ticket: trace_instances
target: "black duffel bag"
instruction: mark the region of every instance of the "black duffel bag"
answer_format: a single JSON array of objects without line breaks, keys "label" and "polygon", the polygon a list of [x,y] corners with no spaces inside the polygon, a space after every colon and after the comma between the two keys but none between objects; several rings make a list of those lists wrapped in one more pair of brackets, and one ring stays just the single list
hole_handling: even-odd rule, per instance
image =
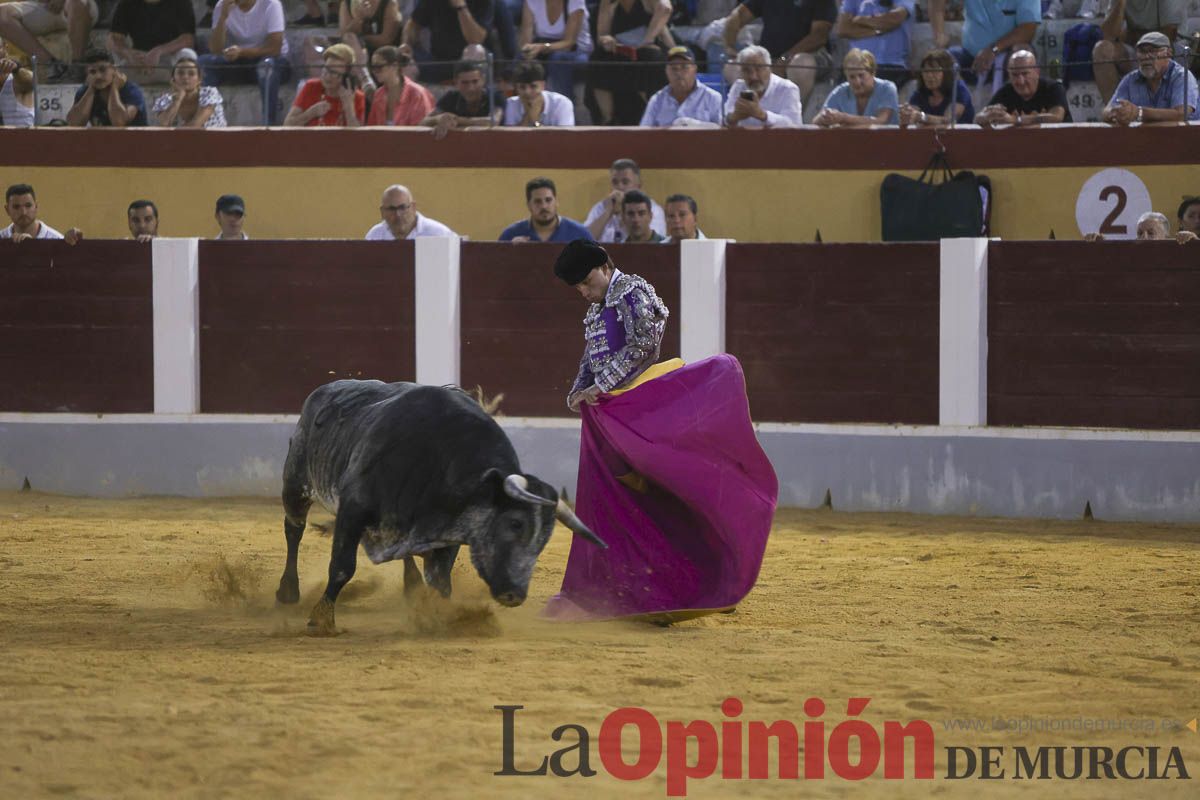
[{"label": "black duffel bag", "polygon": [[[888,174],[882,182],[880,193],[883,241],[930,241],[945,238],[977,237],[989,235],[991,188],[989,178],[967,171],[953,172],[942,150],[934,154],[926,168],[917,180],[895,173]],[[940,175],[942,181],[934,182]]]}]

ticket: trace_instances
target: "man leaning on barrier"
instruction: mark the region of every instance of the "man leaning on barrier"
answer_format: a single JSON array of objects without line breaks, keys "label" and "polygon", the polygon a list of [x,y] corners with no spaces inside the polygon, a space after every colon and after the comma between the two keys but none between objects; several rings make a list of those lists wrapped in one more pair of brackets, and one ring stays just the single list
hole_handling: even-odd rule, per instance
[{"label": "man leaning on barrier", "polygon": [[670,48],[667,54],[666,74],[668,85],[654,94],[649,100],[640,123],[641,127],[661,127],[687,125],[719,126],[721,122],[721,97],[719,93],[707,86],[698,82],[696,60],[691,48],[683,45]]},{"label": "man leaning on barrier", "polygon": [[489,127],[497,123],[504,108],[504,97],[497,91],[493,91],[490,105],[488,99],[483,67],[479,62],[461,61],[454,65],[454,90],[448,92],[439,99],[433,112],[422,121],[421,125],[434,128],[434,139],[444,138],[449,130],[473,127]]},{"label": "man leaning on barrier", "polygon": [[65,235],[37,219],[38,205],[33,187],[27,184],[15,184],[7,188],[5,208],[11,221],[10,225],[0,230],[0,239],[10,239],[17,244],[34,239],[49,240],[63,240],[70,245],[74,245],[84,237],[82,231],[77,228],[70,228]]},{"label": "man leaning on barrier", "polygon": [[1072,123],[1065,87],[1060,82],[1042,77],[1034,54],[1026,49],[1015,51],[1007,61],[1009,82],[994,94],[989,104],[975,116],[975,121],[982,126],[1013,125],[1018,127],[1048,123]]},{"label": "man leaning on barrier", "polygon": [[449,227],[435,220],[426,217],[418,212],[416,203],[410,190],[405,186],[397,184],[389,187],[383,193],[380,206],[381,222],[377,223],[367,233],[364,239],[376,241],[391,241],[433,236],[452,236],[456,235]]},{"label": "man leaning on barrier", "polygon": [[764,47],[755,45],[743,49],[738,55],[738,63],[741,76],[732,86],[726,99],[725,110],[725,126],[730,127],[749,127],[780,128],[799,127],[802,123],[801,90],[792,82],[771,72],[770,54]]},{"label": "man leaning on barrier", "polygon": [[1170,41],[1163,33],[1151,32],[1142,36],[1136,45],[1138,68],[1123,78],[1101,116],[1102,121],[1115,125],[1126,126],[1133,123],[1180,122],[1197,119],[1197,80],[1188,71],[1172,60]]},{"label": "man leaning on barrier", "polygon": [[1095,82],[1105,104],[1111,99],[1122,76],[1137,68],[1137,57],[1135,45],[1145,33],[1156,31],[1164,35],[1169,42],[1174,40],[1179,27],[1186,19],[1188,0],[1113,0],[1101,27],[1102,37],[1093,48],[1092,61]]}]

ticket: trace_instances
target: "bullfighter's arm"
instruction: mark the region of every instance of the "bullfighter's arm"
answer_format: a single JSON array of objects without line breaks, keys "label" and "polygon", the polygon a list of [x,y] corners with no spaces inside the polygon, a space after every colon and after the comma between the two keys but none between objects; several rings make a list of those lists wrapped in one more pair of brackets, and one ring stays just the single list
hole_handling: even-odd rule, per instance
[{"label": "bullfighter's arm", "polygon": [[594,385],[596,381],[590,367],[588,356],[585,344],[585,351],[581,359],[577,376],[574,381],[567,397],[568,406],[574,410],[572,402],[576,395]]}]

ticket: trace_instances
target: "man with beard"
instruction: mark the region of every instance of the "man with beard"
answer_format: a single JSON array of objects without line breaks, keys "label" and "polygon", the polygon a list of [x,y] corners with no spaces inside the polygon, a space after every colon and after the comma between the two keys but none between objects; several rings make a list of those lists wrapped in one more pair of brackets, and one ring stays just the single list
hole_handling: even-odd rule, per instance
[{"label": "man with beard", "polygon": [[749,127],[782,128],[799,127],[802,123],[802,112],[799,86],[772,73],[770,54],[763,46],[754,45],[744,49],[738,54],[739,78],[730,89],[725,105],[726,127]]},{"label": "man with beard", "polygon": [[111,54],[104,50],[94,49],[85,54],[86,82],[77,90],[74,103],[66,117],[68,125],[76,127],[109,127],[146,126],[145,99],[140,87],[115,68]]},{"label": "man with beard", "polygon": [[1126,126],[1134,122],[1178,122],[1197,119],[1197,81],[1188,71],[1172,60],[1170,40],[1161,32],[1150,32],[1139,38],[1136,47],[1138,68],[1122,79],[1111,101],[1102,113],[1102,120],[1113,125]]},{"label": "man with beard", "polygon": [[559,215],[558,210],[555,184],[550,178],[538,177],[527,182],[525,191],[530,217],[508,226],[500,235],[499,241],[524,242],[570,242],[578,239],[593,240],[589,230],[578,222]]},{"label": "man with beard", "polygon": [[65,235],[37,219],[38,208],[34,188],[26,183],[9,186],[6,192],[6,210],[12,222],[10,225],[0,230],[0,239],[11,239],[15,244],[34,239],[51,240],[64,240],[70,245],[74,245],[84,236],[78,228],[71,228]]},{"label": "man with beard", "polygon": [[159,220],[157,207],[152,201],[145,199],[140,199],[132,202],[129,206],[127,211],[128,223],[131,236],[139,242],[144,243],[152,241],[158,234],[158,228]]}]

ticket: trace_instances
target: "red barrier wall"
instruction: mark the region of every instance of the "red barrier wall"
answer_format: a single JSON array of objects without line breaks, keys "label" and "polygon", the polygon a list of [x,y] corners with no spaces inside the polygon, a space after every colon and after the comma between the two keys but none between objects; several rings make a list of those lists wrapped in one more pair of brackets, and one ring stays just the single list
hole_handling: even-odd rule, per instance
[{"label": "red barrier wall", "polygon": [[1178,429],[1200,429],[1200,247],[1169,242],[992,242],[988,251],[989,310],[988,424]]},{"label": "red barrier wall", "polygon": [[727,249],[727,350],[739,358],[745,371],[752,415],[758,421],[813,422],[860,422],[936,424],[938,412],[938,348],[939,248],[936,243],[905,244],[730,245]]},{"label": "red barrier wall", "polygon": [[414,248],[412,242],[319,241],[203,242],[199,250],[201,405],[202,412],[298,413],[306,396],[318,385],[341,378],[377,379],[387,381],[415,379],[414,286]]},{"label": "red barrier wall", "polygon": [[[462,382],[465,387],[481,386],[489,396],[502,392],[506,395],[500,411],[511,416],[568,416],[565,400],[583,351],[582,320],[588,305],[575,291],[553,277],[553,265],[562,245],[464,242],[461,256]],[[619,269],[643,276],[654,286],[672,314],[662,349],[662,359],[679,355],[679,248],[659,245],[614,245],[606,247]]]},{"label": "red barrier wall", "polygon": [[73,248],[60,241],[39,241],[16,244],[0,240],[0,381],[0,411],[129,413],[153,411],[153,325],[151,291],[151,246],[117,241],[86,241]]}]

